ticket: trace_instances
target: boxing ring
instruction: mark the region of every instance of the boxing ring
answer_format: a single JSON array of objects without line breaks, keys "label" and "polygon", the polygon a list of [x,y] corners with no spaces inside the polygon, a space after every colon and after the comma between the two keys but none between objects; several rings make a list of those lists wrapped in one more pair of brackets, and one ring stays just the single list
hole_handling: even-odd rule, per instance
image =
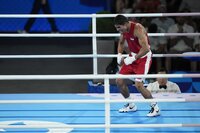
[{"label": "boxing ring", "polygon": [[[95,132],[104,133],[116,133],[137,132],[141,133],[150,132],[163,132],[161,133],[178,132],[193,133],[200,132],[200,93],[174,94],[169,93],[159,94],[153,94],[154,99],[143,99],[141,94],[131,94],[136,99],[132,100],[124,100],[120,94],[110,94],[109,86],[110,79],[123,78],[123,79],[132,78],[156,78],[160,77],[169,78],[199,78],[200,74],[159,74],[137,75],[114,75],[98,74],[97,67],[97,58],[106,58],[117,57],[117,55],[101,55],[97,53],[97,37],[116,37],[120,34],[96,34],[96,18],[103,17],[113,17],[117,14],[98,15],[96,14],[88,15],[84,14],[80,15],[15,15],[0,15],[0,18],[6,18],[45,17],[59,17],[74,18],[78,17],[83,18],[92,18],[92,23],[93,27],[92,34],[12,34],[0,34],[0,37],[92,37],[93,43],[93,54],[83,55],[0,55],[0,58],[70,58],[93,58],[93,74],[71,75],[0,75],[0,80],[75,80],[82,79],[86,80],[93,79],[104,79],[104,94],[0,94],[0,132],[6,132],[19,133],[23,132],[28,133],[32,132],[51,133],[66,133],[70,132],[75,133],[90,133]],[[200,13],[159,13],[157,14],[124,14],[128,17],[151,17],[174,16],[199,16]],[[153,101],[157,101],[161,109],[161,116],[150,118],[145,115],[149,109],[148,103]],[[126,102],[130,102],[131,101],[137,102],[138,111],[129,113],[118,113],[118,109]],[[148,36],[199,36],[200,33],[155,33]],[[193,54],[161,54],[153,55],[153,57],[195,57],[199,57],[200,54]]]}]

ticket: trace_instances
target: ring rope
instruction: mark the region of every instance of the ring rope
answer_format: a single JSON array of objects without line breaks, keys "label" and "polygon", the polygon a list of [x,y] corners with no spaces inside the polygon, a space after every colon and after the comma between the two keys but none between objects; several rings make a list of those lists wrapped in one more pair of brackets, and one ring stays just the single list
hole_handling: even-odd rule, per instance
[{"label": "ring rope", "polygon": [[129,75],[111,74],[100,74],[96,75],[92,74],[68,75],[0,75],[0,80],[65,80],[82,79],[115,79],[120,78],[124,79],[133,78],[186,78],[190,77],[192,78],[196,78],[200,77],[200,74],[198,73],[194,74],[155,74],[141,75],[143,74],[135,75]]},{"label": "ring rope", "polygon": [[[184,127],[200,127],[200,124],[187,124],[181,123],[183,124],[111,124],[108,126],[104,124],[98,124],[82,125],[76,125],[78,124],[74,125],[68,124],[69,128],[107,128],[105,129],[114,128],[164,128],[171,127],[169,128]],[[34,125],[35,124],[29,125],[10,125],[0,124],[0,128],[10,128],[11,129],[16,128],[14,129],[20,128],[24,128],[22,129],[27,128],[56,128],[63,129],[63,128],[67,129],[67,127],[60,125],[50,124],[46,125],[42,124]]]},{"label": "ring rope", "polygon": [[[31,34],[29,33],[22,34],[14,33],[7,33],[9,34],[5,33],[7,34],[0,34],[0,37],[118,37],[121,35],[117,33],[116,33],[98,34],[99,33],[93,34],[86,33],[80,34],[75,34],[77,33],[72,34],[68,34],[60,33],[62,34],[54,33],[55,34],[49,33],[44,33],[46,34],[40,33],[42,34],[36,33]],[[200,36],[200,33],[148,33],[149,36]]]},{"label": "ring rope", "polygon": [[157,102],[200,102],[200,99],[188,99],[181,98],[177,99],[138,99],[128,100],[124,99],[120,100],[0,100],[0,104],[48,104],[46,103],[51,104],[53,104],[58,103],[56,104],[70,103],[74,103],[72,104],[79,103],[115,103],[132,102],[140,103]]},{"label": "ring rope", "polygon": [[[7,58],[23,58],[21,59],[26,58],[95,58],[93,57],[102,58],[108,58],[117,57],[117,55],[115,54],[99,54],[95,55],[91,54],[79,54],[73,55],[74,54],[70,55],[0,55],[0,58],[4,59]],[[153,57],[200,57],[200,53],[185,53],[183,54],[153,54]],[[124,55],[122,56],[124,57],[129,56],[126,54]]]},{"label": "ring rope", "polygon": [[[115,14],[0,14],[0,18],[37,18],[35,17],[40,18],[89,18],[94,17],[99,18],[114,17],[117,15]],[[198,12],[191,13],[191,12],[189,13],[147,13],[131,14],[122,14],[128,17],[155,17],[172,16],[200,16],[200,13]]]}]

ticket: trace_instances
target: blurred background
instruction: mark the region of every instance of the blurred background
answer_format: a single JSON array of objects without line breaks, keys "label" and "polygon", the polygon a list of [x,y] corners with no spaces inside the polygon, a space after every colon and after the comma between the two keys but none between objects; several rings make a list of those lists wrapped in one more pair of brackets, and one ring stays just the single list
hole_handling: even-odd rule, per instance
[{"label": "blurred background", "polygon": [[[47,1],[50,8],[50,9],[53,14],[89,14],[107,10],[108,12],[110,9],[108,1],[104,0],[98,0],[94,1],[90,0],[75,0],[71,1],[63,0],[46,0],[46,3]],[[91,19],[87,18],[69,18],[71,19],[63,18],[55,18],[55,22],[57,27],[58,27],[59,32],[88,32],[89,27]],[[13,0],[12,2],[5,0],[1,0],[0,11],[1,14],[27,14],[31,13],[31,11],[34,5],[34,0]],[[19,30],[23,30],[24,26],[29,18],[22,19],[12,18],[10,19],[1,19],[0,27],[0,31],[3,32],[16,32]],[[35,23],[33,24],[31,28],[31,32],[51,32],[51,28],[49,23],[48,23],[47,19],[43,18],[41,19],[36,19]],[[44,12],[41,7],[41,9],[37,12],[39,12],[39,14],[43,14]],[[42,0],[35,0],[40,2]]]},{"label": "blurred background", "polygon": [[[14,0],[10,1],[6,0],[0,0],[0,14],[91,14],[95,13],[102,14],[139,13],[167,13],[200,12],[200,0],[94,0],[21,0]],[[8,37],[0,37],[0,55],[31,55],[36,54],[40,55],[55,54],[92,54],[92,38],[88,37],[81,38],[60,37],[53,38],[47,37],[16,37],[12,38]],[[93,61],[91,58],[65,59],[41,59],[0,59],[0,75],[29,75],[34,74],[38,75],[69,74],[93,74]],[[54,33],[58,34],[67,33],[90,33],[92,29],[91,24],[91,18],[52,18],[54,19],[39,18],[32,20],[28,18],[0,18],[0,32],[5,34],[14,33],[22,34],[31,33]],[[91,91],[91,84],[89,84],[87,80],[62,80],[60,81],[0,81],[0,93],[83,93]],[[154,17],[138,18],[128,18],[132,21],[135,21],[141,23],[149,33],[192,33],[200,31],[200,17],[198,16],[192,17],[162,17],[158,18]],[[196,52],[200,52],[200,39],[198,35],[193,37],[150,37],[151,47],[154,54],[158,54]],[[166,67],[169,73],[198,73],[200,70],[200,65],[199,58],[182,58],[153,58],[153,62],[150,73],[156,73],[162,67]],[[108,38],[97,38],[97,54],[116,54],[116,52],[118,38],[110,37]],[[117,70],[116,59],[98,58],[98,74],[112,73],[116,73]],[[97,18],[97,33],[117,33],[113,24],[113,18]],[[185,92],[199,92],[199,79],[193,79],[192,78],[182,81],[175,81],[179,82]],[[177,31],[173,29],[176,25],[178,27]],[[94,83],[98,83],[102,81],[94,81]],[[178,40],[175,44],[175,39]]]}]

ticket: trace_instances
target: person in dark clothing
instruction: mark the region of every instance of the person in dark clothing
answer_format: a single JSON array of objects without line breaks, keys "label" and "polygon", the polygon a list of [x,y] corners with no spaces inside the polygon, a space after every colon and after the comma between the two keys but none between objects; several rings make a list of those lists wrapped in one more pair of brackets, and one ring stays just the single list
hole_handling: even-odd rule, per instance
[{"label": "person in dark clothing", "polygon": [[[45,14],[52,14],[49,4],[48,0],[35,0],[33,4],[33,8],[32,9],[31,14],[37,14],[40,10],[41,8]],[[23,32],[29,32],[32,26],[36,19],[37,18],[29,18],[24,28],[25,31]],[[50,23],[52,31],[52,32],[56,32],[58,31],[56,26],[54,18],[47,18],[49,23]]]}]

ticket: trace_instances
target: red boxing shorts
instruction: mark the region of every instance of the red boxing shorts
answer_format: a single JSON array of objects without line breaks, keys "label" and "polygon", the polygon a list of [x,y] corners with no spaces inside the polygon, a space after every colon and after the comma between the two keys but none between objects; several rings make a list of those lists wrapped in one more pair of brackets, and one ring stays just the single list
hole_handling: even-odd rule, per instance
[{"label": "red boxing shorts", "polygon": [[[119,74],[125,75],[138,74],[147,74],[150,68],[152,61],[151,55],[147,54],[148,55],[142,58],[138,59],[132,63],[133,64],[127,65],[123,64],[119,72]],[[141,82],[145,80],[145,79],[140,78],[136,78],[135,81]],[[132,78],[131,80],[133,80]]]}]

